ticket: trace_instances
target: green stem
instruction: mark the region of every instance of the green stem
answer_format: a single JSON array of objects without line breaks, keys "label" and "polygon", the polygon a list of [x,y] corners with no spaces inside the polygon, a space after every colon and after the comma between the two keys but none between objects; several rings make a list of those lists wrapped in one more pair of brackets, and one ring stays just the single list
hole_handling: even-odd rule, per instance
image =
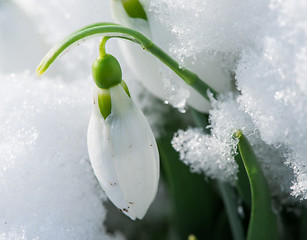
[{"label": "green stem", "polygon": [[[243,225],[238,214],[237,207],[236,197],[233,189],[228,183],[220,182],[222,181],[217,181],[217,185],[221,194],[222,199],[224,204],[228,219],[234,240],[244,240],[244,234]],[[206,127],[208,124],[208,116],[203,114],[192,108],[190,108],[194,121],[198,127],[200,127],[204,129],[204,131],[208,133],[209,131]]]},{"label": "green stem", "polygon": [[107,37],[103,37],[100,42],[99,49],[99,56],[102,58],[106,56],[107,54],[105,49],[105,45],[107,41],[109,38]]},{"label": "green stem", "polygon": [[144,50],[148,51],[160,60],[171,69],[189,85],[197,91],[204,97],[209,100],[208,91],[209,91],[213,94],[213,98],[217,96],[217,92],[203,81],[194,73],[183,67],[179,64],[164,51],[157,46],[149,39],[139,32],[129,28],[114,24],[104,23],[96,23],[77,31],[66,38],[61,42],[55,45],[47,54],[43,59],[36,70],[39,75],[43,74],[60,54],[67,48],[73,44],[85,38],[96,35],[101,35],[101,34],[110,38],[116,37],[117,38],[123,38],[140,44]]}]

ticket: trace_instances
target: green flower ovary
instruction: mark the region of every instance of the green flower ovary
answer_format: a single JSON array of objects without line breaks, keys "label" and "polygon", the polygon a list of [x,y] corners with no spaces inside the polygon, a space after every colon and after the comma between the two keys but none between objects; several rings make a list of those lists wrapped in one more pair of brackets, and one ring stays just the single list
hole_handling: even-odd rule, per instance
[{"label": "green flower ovary", "polygon": [[101,89],[109,89],[109,88],[121,83],[122,79],[122,73],[120,65],[116,58],[109,54],[107,54],[101,57],[100,55],[96,60],[95,60],[92,66],[92,72],[93,78],[97,86]]}]

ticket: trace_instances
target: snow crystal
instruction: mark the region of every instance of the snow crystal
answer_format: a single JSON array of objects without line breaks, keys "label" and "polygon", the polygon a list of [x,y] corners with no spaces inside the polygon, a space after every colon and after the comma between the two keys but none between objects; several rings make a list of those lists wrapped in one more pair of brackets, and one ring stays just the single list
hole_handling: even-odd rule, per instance
[{"label": "snow crystal", "polygon": [[222,97],[217,101],[213,99],[213,108],[210,112],[210,121],[211,125],[208,126],[210,134],[204,132],[204,130],[199,128],[193,129],[191,128],[185,131],[179,130],[175,135],[172,141],[173,148],[180,153],[180,157],[183,162],[191,167],[192,171],[205,173],[206,176],[224,181],[228,181],[232,183],[236,180],[238,168],[234,158],[237,153],[237,146],[238,140],[233,137],[236,129],[241,129],[249,140],[262,167],[264,174],[268,181],[269,186],[271,190],[272,196],[276,197],[282,202],[289,202],[294,200],[290,196],[290,186],[294,178],[293,174],[290,168],[284,165],[284,153],[285,149],[281,147],[277,149],[264,143],[259,134],[249,115],[241,110],[236,98],[231,95],[227,97]]},{"label": "snow crystal", "polygon": [[259,130],[261,136],[266,143],[278,146],[282,145],[286,147],[287,164],[293,168],[296,178],[292,187],[292,194],[307,200],[307,164],[306,160],[307,150],[307,131],[306,127],[307,121],[307,112],[306,108],[307,100],[306,68],[307,60],[306,56],[307,34],[307,21],[305,15],[307,4],[303,1],[293,1],[275,1],[271,3],[272,18],[266,26],[267,30],[258,43],[258,49],[246,49],[236,71],[236,75],[238,87],[242,92],[240,99],[240,106],[251,116],[252,120]]},{"label": "snow crystal", "polygon": [[179,151],[180,155],[180,159],[186,164],[191,166],[191,170],[194,172],[204,172],[208,176],[212,178],[218,178],[224,181],[234,181],[237,170],[237,166],[234,161],[231,147],[228,142],[219,141],[219,139],[211,137],[211,136],[203,133],[202,129],[195,128],[197,129],[188,129],[187,131],[179,130],[176,134],[172,141],[172,144],[175,150]]},{"label": "snow crystal", "polygon": [[0,206],[1,211],[0,234],[0,239],[109,239],[102,224],[106,214],[102,201],[105,197],[100,190],[90,165],[87,152],[86,137],[88,121],[91,109],[91,88],[86,81],[67,84],[57,80],[38,79],[27,73],[13,75],[1,75],[0,88],[0,188],[1,195]]},{"label": "snow crystal", "polygon": [[[163,49],[180,62],[184,66],[198,74],[200,78],[205,80],[208,84],[219,92],[225,92],[232,89],[232,72],[243,49],[256,45],[259,33],[263,31],[266,22],[268,18],[268,0],[256,1],[244,1],[234,0],[225,2],[221,0],[195,0],[189,1],[181,0],[177,1],[169,0],[158,1],[154,0],[149,3],[148,17],[153,40]],[[202,98],[199,94],[185,85],[181,84],[182,80],[177,76],[173,76],[170,82],[167,71],[160,71],[163,73],[162,77],[166,89],[170,89],[167,93],[168,99],[173,106],[182,108],[185,100],[188,104],[202,112],[207,112],[210,107],[209,103]],[[186,94],[187,90],[190,94]]]},{"label": "snow crystal", "polygon": [[173,42],[169,42],[172,50],[179,56],[187,57],[196,55],[196,53],[207,51],[219,52],[238,53],[247,46],[255,45],[258,35],[262,28],[264,22],[266,24],[269,0],[253,1],[247,1],[233,0],[229,1],[217,0],[194,0],[190,1],[180,0],[152,0],[150,6],[150,11],[154,12],[155,18],[164,25],[173,36]]},{"label": "snow crystal", "polygon": [[179,130],[173,139],[172,144],[175,149],[180,152],[180,158],[187,164],[191,165],[193,171],[202,172],[213,178],[218,178],[224,181],[228,181],[233,182],[236,178],[238,167],[234,159],[236,152],[237,139],[233,138],[233,135],[236,129],[246,130],[248,121],[244,120],[247,118],[243,113],[235,114],[232,113],[238,113],[237,104],[233,101],[217,102],[216,100],[213,105],[217,108],[211,112],[211,126],[209,126],[211,130],[211,134],[204,134],[203,129],[189,129],[186,131]]},{"label": "snow crystal", "polygon": [[[212,136],[205,134],[199,129],[190,129],[186,131],[179,131],[173,142],[174,146],[181,154],[182,159],[191,165],[194,171],[203,171],[212,178],[220,177],[221,169],[228,169],[223,174],[222,179],[234,179],[236,171],[236,165],[233,160],[233,153],[235,146],[230,133],[234,129],[244,127],[259,159],[272,189],[276,186],[281,190],[280,194],[285,195],[289,193],[291,183],[292,195],[307,199],[307,163],[305,159],[307,152],[307,133],[306,129],[307,119],[307,93],[306,69],[307,21],[305,15],[307,7],[306,1],[278,1],[274,0],[252,1],[205,1],[195,0],[187,2],[182,0],[176,1],[158,1],[152,0],[149,9],[149,17],[153,39],[174,57],[181,60],[184,66],[189,66],[193,71],[193,66],[197,66],[201,59],[212,59],[217,56],[217,63],[229,72],[234,71],[237,87],[242,93],[236,100],[222,101],[221,105],[212,104],[214,108],[210,114]],[[186,96],[180,95],[172,98],[183,100]],[[206,79],[206,71],[202,75],[196,71],[202,79]],[[202,63],[204,69],[207,63]],[[214,167],[214,157],[217,163]],[[283,174],[288,177],[282,178]]]}]

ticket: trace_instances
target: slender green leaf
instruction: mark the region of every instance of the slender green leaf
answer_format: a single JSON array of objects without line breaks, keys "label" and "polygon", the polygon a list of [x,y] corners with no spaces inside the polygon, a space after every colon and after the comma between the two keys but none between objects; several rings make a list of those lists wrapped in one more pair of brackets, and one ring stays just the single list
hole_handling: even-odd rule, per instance
[{"label": "slender green leaf", "polygon": [[300,237],[299,240],[306,240],[307,238],[307,208],[306,205],[303,209],[301,217],[300,227],[300,231],[299,233]]},{"label": "slender green leaf", "polygon": [[[222,199],[224,203],[225,208],[229,222],[232,234],[234,239],[237,240],[244,240],[244,234],[243,225],[241,220],[238,214],[236,197],[233,189],[228,183],[224,183],[220,181],[217,181],[217,185],[220,191]],[[190,108],[191,112],[192,112],[192,116],[197,126],[201,127],[205,130],[204,131],[208,133],[209,131],[206,127],[208,123],[208,115],[203,114],[192,108]]]},{"label": "slender green leaf", "polygon": [[251,191],[249,181],[244,165],[240,154],[239,154],[235,156],[235,159],[238,165],[238,171],[236,184],[239,194],[245,203],[250,209],[251,205]]},{"label": "slender green leaf", "polygon": [[213,239],[213,230],[222,207],[222,203],[217,193],[212,188],[212,184],[210,184],[204,180],[204,176],[190,172],[189,167],[180,161],[178,154],[172,147],[170,143],[171,137],[163,137],[158,140],[161,162],[163,170],[170,194],[173,209],[172,210],[174,223],[177,230],[180,235],[180,239],[186,240],[191,233],[199,239]]},{"label": "slender green leaf", "polygon": [[222,182],[217,180],[217,184],[221,194],[224,204],[227,215],[231,229],[233,236],[234,240],[245,240],[244,236],[243,225],[241,220],[238,215],[237,204],[236,197],[232,187],[227,183]]},{"label": "slender green leaf", "polygon": [[271,196],[264,176],[255,154],[253,150],[246,137],[242,133],[242,132],[238,130],[236,134],[239,140],[238,144],[240,153],[248,176],[251,188],[252,205],[250,222],[249,224],[247,238],[249,240],[278,240],[278,235],[277,217],[272,211],[271,200]]},{"label": "slender green leaf", "polygon": [[221,240],[230,239],[229,235],[230,236],[232,235],[230,227],[228,222],[228,218],[225,210],[223,208],[219,215],[218,219],[215,223],[215,225],[213,231],[214,236],[213,237],[214,240]]}]

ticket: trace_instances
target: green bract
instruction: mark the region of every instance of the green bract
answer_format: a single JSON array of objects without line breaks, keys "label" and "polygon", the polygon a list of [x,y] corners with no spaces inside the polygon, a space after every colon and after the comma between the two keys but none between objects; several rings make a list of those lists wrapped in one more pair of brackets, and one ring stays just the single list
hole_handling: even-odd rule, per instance
[{"label": "green bract", "polygon": [[121,83],[122,77],[122,73],[120,65],[116,58],[109,54],[106,54],[106,55],[102,57],[100,56],[95,60],[92,66],[92,72],[93,78],[97,86],[102,89],[109,89],[109,88]]},{"label": "green bract", "polygon": [[110,90],[108,89],[100,89],[98,95],[98,104],[100,112],[104,119],[105,119],[110,115],[111,111],[111,101]]},{"label": "green bract", "polygon": [[[98,105],[100,112],[104,119],[106,119],[111,113],[112,102],[111,101],[110,89],[99,89],[98,92]],[[131,97],[130,94],[129,90],[125,82],[125,81],[122,80],[120,84],[128,96],[129,97]],[[94,100],[95,102],[95,99]]]},{"label": "green bract", "polygon": [[125,81],[123,79],[120,84],[121,84],[122,87],[130,98],[131,98],[129,90],[127,85]]}]

